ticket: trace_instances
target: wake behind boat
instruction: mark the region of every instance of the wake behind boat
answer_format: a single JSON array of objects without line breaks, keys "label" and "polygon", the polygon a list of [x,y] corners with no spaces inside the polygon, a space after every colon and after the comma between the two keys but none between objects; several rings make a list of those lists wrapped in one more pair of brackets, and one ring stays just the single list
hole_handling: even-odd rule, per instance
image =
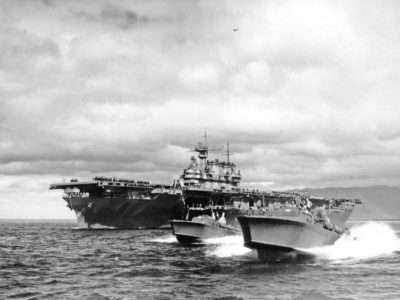
[{"label": "wake behind boat", "polygon": [[356,204],[362,203],[357,199],[346,199],[300,198],[297,197],[292,203],[287,203],[283,206],[278,203],[271,204],[266,211],[259,215],[247,215],[239,216],[238,218],[243,234],[245,246],[257,250],[259,258],[264,261],[279,261],[285,259],[289,259],[303,255],[309,255],[307,251],[308,248],[330,245],[334,243],[346,230],[345,224],[352,212]]}]

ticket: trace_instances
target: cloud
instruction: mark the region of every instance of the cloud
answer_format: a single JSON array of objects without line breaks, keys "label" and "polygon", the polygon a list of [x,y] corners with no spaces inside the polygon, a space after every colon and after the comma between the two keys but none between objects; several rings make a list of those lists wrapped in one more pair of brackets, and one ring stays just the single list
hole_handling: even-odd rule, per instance
[{"label": "cloud", "polygon": [[102,23],[108,23],[117,26],[122,29],[128,29],[139,24],[143,24],[147,23],[151,21],[149,17],[141,15],[134,11],[129,9],[125,9],[120,7],[109,4],[106,4],[101,10],[98,14],[89,13],[85,11],[73,12],[76,16],[90,21]]},{"label": "cloud", "polygon": [[5,71],[12,71],[17,69],[20,71],[25,71],[33,69],[40,71],[46,63],[46,59],[51,59],[58,56],[58,50],[56,45],[50,40],[41,39],[23,30],[19,30],[15,28],[2,28],[0,32],[1,53],[0,68]]},{"label": "cloud", "polygon": [[[192,148],[206,128],[210,136],[210,143],[218,147],[230,141],[233,161],[241,168],[245,181],[274,189],[309,186],[364,185],[378,183],[397,184],[399,179],[400,126],[398,105],[400,48],[398,6],[397,2],[386,2],[378,7],[374,1],[296,1],[274,2],[255,1],[251,5],[235,1],[231,2],[197,1],[140,2],[124,1],[113,4],[105,1],[19,1],[1,1],[0,8],[0,163],[1,183],[11,179],[21,185],[11,185],[3,191],[3,199],[19,198],[24,203],[29,189],[20,189],[28,178],[46,178],[50,181],[63,177],[85,177],[107,174],[169,182],[186,166]],[[221,151],[211,154],[221,157]]]}]

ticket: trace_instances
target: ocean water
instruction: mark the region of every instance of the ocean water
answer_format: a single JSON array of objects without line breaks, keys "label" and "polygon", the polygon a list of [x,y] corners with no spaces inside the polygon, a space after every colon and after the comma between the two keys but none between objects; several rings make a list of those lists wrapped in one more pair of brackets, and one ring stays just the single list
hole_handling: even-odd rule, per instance
[{"label": "ocean water", "polygon": [[243,247],[241,235],[209,240],[205,245],[180,246],[168,230],[88,230],[76,228],[76,223],[68,221],[0,221],[0,299],[225,299],[312,299],[400,299],[400,222],[366,222],[350,224],[350,234],[341,238],[333,246],[308,249],[315,255],[315,259],[299,262],[267,264],[259,261],[255,252]]}]

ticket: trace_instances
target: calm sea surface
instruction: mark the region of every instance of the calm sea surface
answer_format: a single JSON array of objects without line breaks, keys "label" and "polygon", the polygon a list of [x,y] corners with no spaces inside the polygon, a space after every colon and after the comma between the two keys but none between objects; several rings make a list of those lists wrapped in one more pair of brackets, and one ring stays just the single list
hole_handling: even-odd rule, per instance
[{"label": "calm sea surface", "polygon": [[350,224],[351,234],[342,238],[333,246],[311,250],[317,257],[312,261],[281,264],[267,264],[258,261],[256,253],[243,247],[241,236],[210,240],[205,246],[185,247],[178,244],[167,230],[79,230],[73,221],[0,221],[0,299],[210,299],[400,299],[400,222],[367,222]]}]

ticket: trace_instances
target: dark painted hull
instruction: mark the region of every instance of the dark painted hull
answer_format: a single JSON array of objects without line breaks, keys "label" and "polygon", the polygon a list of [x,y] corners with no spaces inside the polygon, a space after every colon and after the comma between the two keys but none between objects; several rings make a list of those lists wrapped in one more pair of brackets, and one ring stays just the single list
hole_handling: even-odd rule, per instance
[{"label": "dark painted hull", "polygon": [[184,206],[180,195],[176,194],[158,194],[149,199],[128,199],[124,197],[118,197],[108,198],[104,197],[90,198],[72,198],[66,199],[68,206],[78,214],[83,217],[88,226],[95,224],[106,226],[131,229],[158,228],[162,226],[169,225],[169,220],[176,218],[182,218],[184,211]]},{"label": "dark painted hull", "polygon": [[321,224],[311,224],[294,218],[286,217],[247,216],[240,216],[238,218],[243,234],[245,246],[257,250],[259,258],[263,260],[269,260],[273,261],[300,256],[307,255],[306,249],[333,244],[342,234],[325,229]]},{"label": "dark painted hull", "polygon": [[214,238],[222,237],[230,235],[234,235],[240,233],[239,229],[237,228],[215,224],[207,224],[199,222],[192,221],[178,220],[172,220],[171,224],[173,232],[179,242],[184,244],[191,243],[197,243],[202,242],[207,239]]}]

